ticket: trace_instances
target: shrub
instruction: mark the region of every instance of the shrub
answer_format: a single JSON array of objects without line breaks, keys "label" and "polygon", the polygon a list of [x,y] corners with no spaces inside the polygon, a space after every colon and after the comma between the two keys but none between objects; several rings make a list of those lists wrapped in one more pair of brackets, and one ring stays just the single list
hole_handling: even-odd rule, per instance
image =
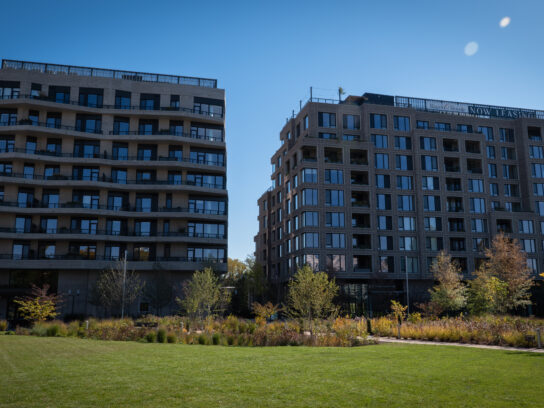
[{"label": "shrub", "polygon": [[176,343],[177,341],[177,339],[175,335],[173,334],[168,334],[166,338],[168,344],[169,343]]},{"label": "shrub", "polygon": [[213,345],[219,345],[220,343],[220,335],[218,333],[214,333],[212,336],[212,341]]},{"label": "shrub", "polygon": [[198,344],[202,345],[206,345],[206,336],[204,334],[200,334],[198,337]]},{"label": "shrub", "polygon": [[57,325],[50,325],[46,330],[46,335],[49,337],[56,337],[60,335],[60,327]]},{"label": "shrub", "polygon": [[166,343],[166,330],[162,328],[157,331],[157,342],[160,343]]},{"label": "shrub", "polygon": [[154,332],[148,332],[145,337],[146,341],[149,343],[154,343],[156,339],[156,333]]},{"label": "shrub", "polygon": [[7,331],[8,326],[8,322],[5,320],[0,320],[0,331]]}]

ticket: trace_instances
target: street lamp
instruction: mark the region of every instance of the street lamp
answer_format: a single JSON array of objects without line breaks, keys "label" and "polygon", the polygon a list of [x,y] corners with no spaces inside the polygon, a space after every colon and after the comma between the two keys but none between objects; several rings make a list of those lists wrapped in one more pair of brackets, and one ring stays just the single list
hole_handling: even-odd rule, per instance
[{"label": "street lamp", "polygon": [[122,294],[122,315],[121,317],[123,320],[124,316],[124,311],[125,293],[126,277],[127,257],[127,250],[124,251],[123,270],[123,275]]},{"label": "street lamp", "polygon": [[80,295],[80,290],[78,289],[76,289],[75,294],[72,293],[72,289],[69,289],[68,291],[68,295],[72,297],[71,313],[73,316],[74,310],[75,297]]},{"label": "street lamp", "polygon": [[408,316],[410,313],[409,294],[409,289],[408,270],[408,261],[407,263],[408,258],[405,254],[405,268],[406,286],[406,299]]}]

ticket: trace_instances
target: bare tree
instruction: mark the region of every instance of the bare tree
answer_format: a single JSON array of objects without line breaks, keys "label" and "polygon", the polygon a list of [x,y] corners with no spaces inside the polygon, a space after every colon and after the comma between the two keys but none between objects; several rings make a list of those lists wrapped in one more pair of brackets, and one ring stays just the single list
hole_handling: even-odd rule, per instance
[{"label": "bare tree", "polygon": [[142,295],[145,284],[134,271],[127,271],[126,276],[124,276],[123,262],[117,262],[110,268],[102,272],[97,280],[94,291],[97,303],[101,305],[113,315],[120,314],[122,309],[127,309]]}]

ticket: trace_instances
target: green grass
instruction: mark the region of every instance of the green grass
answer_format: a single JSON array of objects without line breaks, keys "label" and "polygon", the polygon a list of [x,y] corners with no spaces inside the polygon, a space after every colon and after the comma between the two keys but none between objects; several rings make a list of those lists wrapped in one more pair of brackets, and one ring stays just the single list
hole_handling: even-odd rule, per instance
[{"label": "green grass", "polygon": [[66,338],[41,338],[26,336],[0,336],[0,407],[81,407],[100,406],[123,407],[345,407],[544,407],[544,354],[475,349],[458,347],[407,345],[380,345],[355,348],[324,348],[284,347],[252,348],[98,341]]}]

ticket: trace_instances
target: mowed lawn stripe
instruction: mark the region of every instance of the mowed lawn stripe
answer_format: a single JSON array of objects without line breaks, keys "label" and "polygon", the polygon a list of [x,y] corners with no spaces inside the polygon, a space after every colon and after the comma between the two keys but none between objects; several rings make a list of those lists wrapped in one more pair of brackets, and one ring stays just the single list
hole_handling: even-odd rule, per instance
[{"label": "mowed lawn stripe", "polygon": [[0,336],[0,407],[86,407],[91,406],[140,407],[288,407],[406,407],[429,406],[452,407],[544,407],[544,354],[463,348],[459,347],[386,344],[353,348],[271,347],[263,348],[207,346],[100,341],[65,338],[41,338],[26,336]]}]

